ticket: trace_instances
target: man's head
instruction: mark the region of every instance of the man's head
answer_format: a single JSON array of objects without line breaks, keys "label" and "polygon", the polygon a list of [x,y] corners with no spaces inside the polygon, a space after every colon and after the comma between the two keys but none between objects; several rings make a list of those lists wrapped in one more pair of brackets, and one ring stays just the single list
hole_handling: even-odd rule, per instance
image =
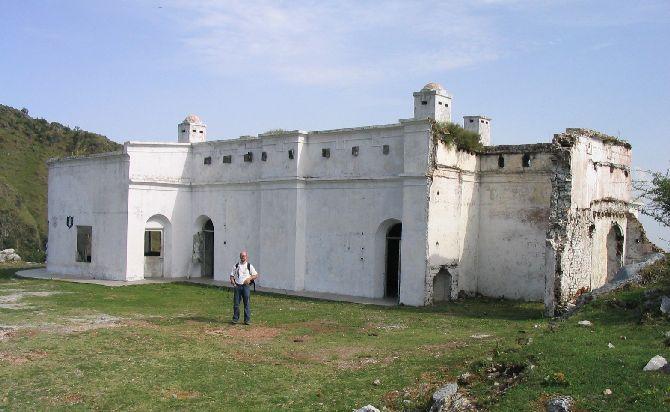
[{"label": "man's head", "polygon": [[245,263],[247,260],[248,256],[246,251],[242,251],[241,253],[240,251],[240,262]]}]

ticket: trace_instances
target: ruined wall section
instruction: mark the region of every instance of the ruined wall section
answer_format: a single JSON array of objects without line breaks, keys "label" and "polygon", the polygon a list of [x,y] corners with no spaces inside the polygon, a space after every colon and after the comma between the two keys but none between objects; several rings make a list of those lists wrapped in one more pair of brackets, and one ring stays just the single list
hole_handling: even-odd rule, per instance
[{"label": "ruined wall section", "polygon": [[626,231],[626,235],[625,265],[627,265],[641,262],[647,255],[654,253],[662,253],[663,251],[657,246],[649,240],[644,229],[642,224],[634,213],[630,212],[626,214],[627,222]]},{"label": "ruined wall section", "polygon": [[[551,226],[547,236],[547,260],[555,266],[548,274],[545,303],[548,313],[553,313],[555,309],[561,310],[567,303],[584,292],[602,286],[612,271],[612,249],[620,248],[615,257],[623,264],[623,245],[612,244],[613,233],[625,233],[627,225],[627,214],[630,209],[630,147],[627,143],[588,129],[566,129],[565,133],[555,135],[553,141],[555,154],[552,201],[550,218]],[[626,241],[617,237],[616,243]]]},{"label": "ruined wall section", "polygon": [[426,304],[457,298],[460,291],[472,293],[476,292],[476,279],[475,272],[478,226],[478,180],[477,176],[478,160],[476,155],[446,145],[438,140],[433,140],[433,165],[431,169],[432,178],[430,182],[428,209],[428,272],[426,278]]}]

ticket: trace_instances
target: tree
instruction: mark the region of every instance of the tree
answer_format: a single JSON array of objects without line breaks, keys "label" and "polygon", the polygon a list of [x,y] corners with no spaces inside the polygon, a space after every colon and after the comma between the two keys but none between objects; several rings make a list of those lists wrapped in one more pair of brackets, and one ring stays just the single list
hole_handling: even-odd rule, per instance
[{"label": "tree", "polygon": [[638,192],[637,200],[641,201],[640,212],[651,217],[666,227],[670,227],[670,169],[662,172],[645,171],[646,179],[636,180],[633,181],[633,188]]}]

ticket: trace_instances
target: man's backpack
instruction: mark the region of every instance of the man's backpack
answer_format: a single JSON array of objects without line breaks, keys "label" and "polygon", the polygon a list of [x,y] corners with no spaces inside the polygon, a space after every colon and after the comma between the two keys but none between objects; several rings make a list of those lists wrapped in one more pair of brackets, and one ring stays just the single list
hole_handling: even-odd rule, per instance
[{"label": "man's backpack", "polygon": [[[250,283],[251,286],[252,284],[254,288],[254,292],[256,291],[256,287],[255,280],[252,280]],[[247,269],[251,275],[250,265],[250,263],[248,260],[247,263]],[[238,270],[238,275],[239,273],[239,261],[235,266],[236,270]]]}]

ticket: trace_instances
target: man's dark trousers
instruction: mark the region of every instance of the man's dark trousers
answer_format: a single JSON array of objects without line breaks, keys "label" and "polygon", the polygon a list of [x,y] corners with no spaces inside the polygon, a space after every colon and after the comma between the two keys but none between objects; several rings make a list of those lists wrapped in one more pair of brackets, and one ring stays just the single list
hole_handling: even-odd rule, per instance
[{"label": "man's dark trousers", "polygon": [[242,298],[244,305],[244,323],[250,323],[251,310],[250,307],[250,285],[245,284],[243,285],[235,285],[234,292],[233,320],[233,322],[239,322],[239,309],[240,301]]}]

